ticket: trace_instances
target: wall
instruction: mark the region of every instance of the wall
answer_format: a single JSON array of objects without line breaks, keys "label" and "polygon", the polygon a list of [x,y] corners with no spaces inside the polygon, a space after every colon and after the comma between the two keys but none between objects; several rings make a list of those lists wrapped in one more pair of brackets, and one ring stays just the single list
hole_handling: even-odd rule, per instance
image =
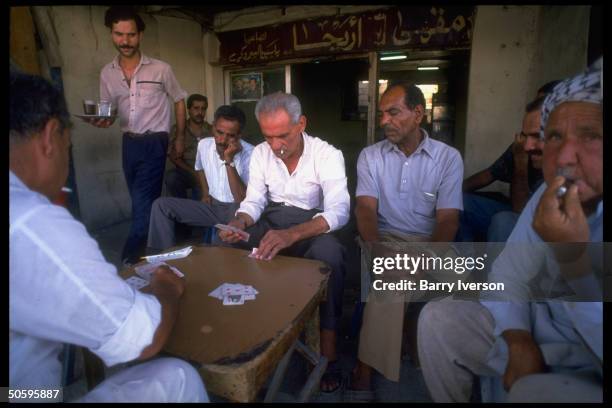
[{"label": "wall", "polygon": [[[521,129],[524,105],[534,98],[538,87],[549,80],[566,77],[585,68],[586,60],[589,7],[585,6],[479,6],[477,10],[470,65],[465,151],[465,177],[490,165],[512,142],[514,133]],[[508,186],[498,183],[491,186],[491,190],[504,191]]]},{"label": "wall", "polygon": [[[367,67],[368,63],[366,59],[357,59],[316,64],[311,63],[294,65],[292,71],[293,92],[300,100],[304,115],[308,118],[306,132],[322,139],[342,150],[347,170],[348,185],[350,194],[354,197],[357,179],[356,174],[357,159],[360,152],[367,144],[367,122],[360,120],[350,120],[342,118],[342,110],[346,91],[353,85],[356,90],[358,81],[367,79]],[[356,103],[357,95],[353,99]]]},{"label": "wall", "polygon": [[[117,121],[110,129],[98,129],[75,118],[72,139],[74,160],[82,220],[90,230],[107,226],[129,219],[131,215],[131,203],[123,175],[121,159],[121,135]],[[109,31],[103,24],[106,7],[96,6],[61,6],[47,8],[53,20],[63,64],[62,69],[64,86],[69,112],[82,113],[81,99],[88,97],[99,98],[99,75],[101,68],[115,57],[116,53],[111,41]],[[147,26],[140,49],[147,55],[164,60],[172,66],[179,82],[188,93],[206,92],[202,34],[200,26],[195,21],[142,14]]]}]

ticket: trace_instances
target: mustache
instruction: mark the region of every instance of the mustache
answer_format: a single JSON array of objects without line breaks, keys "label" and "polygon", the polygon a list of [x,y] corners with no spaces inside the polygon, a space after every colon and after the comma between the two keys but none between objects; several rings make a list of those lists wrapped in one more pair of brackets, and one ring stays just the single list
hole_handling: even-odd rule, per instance
[{"label": "mustache", "polygon": [[534,149],[530,151],[529,150],[528,154],[530,157],[533,156],[541,156],[543,155],[543,151],[540,149]]}]

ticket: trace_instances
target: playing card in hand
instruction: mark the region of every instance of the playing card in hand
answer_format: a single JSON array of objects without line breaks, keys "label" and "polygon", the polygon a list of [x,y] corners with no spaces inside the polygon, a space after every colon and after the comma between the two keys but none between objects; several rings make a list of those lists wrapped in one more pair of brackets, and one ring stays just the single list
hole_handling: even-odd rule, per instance
[{"label": "playing card in hand", "polygon": [[160,266],[164,265],[170,268],[174,274],[183,279],[184,274],[175,267],[167,264],[163,262],[158,262],[154,263],[146,263],[142,265],[135,266],[135,273],[147,281],[151,281],[152,275],[155,269]]},{"label": "playing card in hand", "polygon": [[242,240],[247,241],[249,240],[250,234],[244,231],[232,226],[224,224],[216,224],[215,227],[221,230],[226,231],[232,232],[236,233],[240,235]]},{"label": "playing card in hand", "polygon": [[137,277],[133,276],[129,278],[124,281],[130,286],[136,290],[142,289],[141,288],[149,285],[149,283],[147,280]]}]

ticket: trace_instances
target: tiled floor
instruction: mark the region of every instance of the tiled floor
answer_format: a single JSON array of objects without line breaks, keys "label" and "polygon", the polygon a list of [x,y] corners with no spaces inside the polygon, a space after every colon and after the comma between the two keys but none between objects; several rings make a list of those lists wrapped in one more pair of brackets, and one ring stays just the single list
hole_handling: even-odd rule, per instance
[{"label": "tiled floor", "polygon": [[[352,259],[347,269],[346,286],[344,300],[344,311],[339,336],[340,365],[347,377],[355,363],[357,350],[356,328],[352,320],[356,304],[359,300],[360,282],[358,268],[358,252],[352,241],[353,232],[348,228],[343,239],[348,247],[349,258]],[[384,402],[431,402],[426,388],[421,371],[413,365],[411,358],[405,357],[402,361],[400,379],[398,383],[392,382],[375,373],[373,382],[377,400]],[[121,268],[121,249],[129,230],[129,223],[122,223],[99,231],[92,232],[92,236],[97,240],[107,260]],[[292,401],[306,378],[306,366],[302,359],[294,355],[277,399],[281,401]],[[78,380],[65,390],[66,397],[76,398],[86,392],[86,385],[81,373]],[[341,392],[335,395],[314,397],[316,401],[325,402],[341,401]],[[107,376],[116,371],[122,367],[113,367],[107,370]],[[211,396],[212,401],[223,401],[222,399]],[[78,360],[77,367],[78,372],[81,364]]]}]

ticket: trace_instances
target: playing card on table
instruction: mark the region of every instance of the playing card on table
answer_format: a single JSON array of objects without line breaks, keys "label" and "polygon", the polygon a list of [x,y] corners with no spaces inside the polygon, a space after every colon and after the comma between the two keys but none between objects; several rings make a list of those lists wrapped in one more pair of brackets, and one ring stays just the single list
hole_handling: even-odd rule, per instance
[{"label": "playing card on table", "polygon": [[143,257],[145,259],[150,263],[156,263],[161,262],[167,260],[178,259],[186,257],[191,253],[193,249],[192,246],[188,246],[188,247],[177,250],[170,252],[156,255],[152,255]]},{"label": "playing card on table", "polygon": [[231,284],[225,284],[224,288],[222,289],[222,293],[224,296],[231,295],[243,295],[245,291],[245,289],[244,285],[238,284],[233,284],[229,283]]},{"label": "playing card on table", "polygon": [[251,252],[248,256],[248,257],[260,260],[265,260],[269,261],[271,259],[264,258],[260,255],[257,255],[258,248],[252,248]]},{"label": "playing card on table", "polygon": [[250,286],[243,286],[243,293],[241,294],[248,295],[254,295],[258,294],[258,291],[256,289],[249,285]]},{"label": "playing card on table", "polygon": [[137,277],[133,276],[125,280],[126,283],[136,290],[142,289],[141,288],[149,285],[149,283],[147,280]]},{"label": "playing card on table", "polygon": [[164,262],[157,262],[155,263],[148,263],[141,265],[135,267],[135,273],[145,280],[150,281],[153,273],[155,269],[160,266],[164,265],[170,268],[174,274],[183,279],[184,274],[174,266],[169,265]]},{"label": "playing card on table", "polygon": [[209,296],[214,297],[218,299],[222,300],[223,298],[222,290],[226,284],[222,284],[209,293]]},{"label": "playing card on table", "polygon": [[222,300],[224,305],[231,304],[243,304],[247,300],[254,300],[259,292],[250,285],[244,285],[237,283],[224,283],[209,293],[209,296]]},{"label": "playing card on table", "polygon": [[244,304],[245,300],[243,295],[225,295],[223,299],[223,305],[240,305]]},{"label": "playing card on table", "polygon": [[227,231],[234,232],[240,235],[242,240],[247,241],[249,240],[250,234],[244,231],[232,226],[224,224],[215,224],[215,227],[221,230]]}]

